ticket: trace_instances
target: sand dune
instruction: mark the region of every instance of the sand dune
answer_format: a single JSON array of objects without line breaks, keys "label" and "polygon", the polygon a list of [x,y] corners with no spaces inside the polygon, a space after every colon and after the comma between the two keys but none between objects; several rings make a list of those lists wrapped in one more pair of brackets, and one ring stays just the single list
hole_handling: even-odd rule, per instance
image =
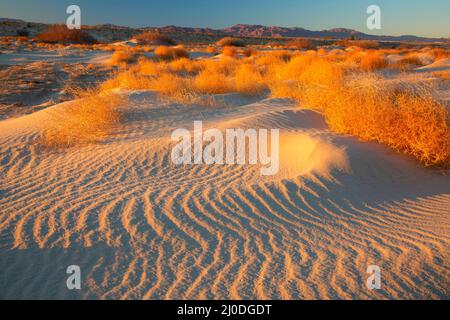
[{"label": "sand dune", "polygon": [[[103,143],[57,151],[42,151],[36,138],[68,104],[61,104],[20,118],[0,121],[0,238],[1,298],[74,298],[171,299],[198,298],[251,299],[448,298],[450,274],[448,263],[450,204],[450,178],[440,172],[423,168],[414,161],[374,143],[361,143],[354,138],[331,133],[319,113],[296,108],[289,100],[270,99],[217,108],[163,104],[150,92],[128,92],[131,104],[122,110],[125,120]],[[177,128],[191,128],[194,120],[202,120],[207,128],[277,128],[281,129],[280,170],[277,176],[261,177],[258,166],[238,165],[193,165],[175,166],[170,159],[170,133]],[[80,265],[83,277],[82,291],[67,291],[65,268],[72,264]],[[382,268],[382,289],[371,291],[366,288],[366,267],[374,263]]]}]

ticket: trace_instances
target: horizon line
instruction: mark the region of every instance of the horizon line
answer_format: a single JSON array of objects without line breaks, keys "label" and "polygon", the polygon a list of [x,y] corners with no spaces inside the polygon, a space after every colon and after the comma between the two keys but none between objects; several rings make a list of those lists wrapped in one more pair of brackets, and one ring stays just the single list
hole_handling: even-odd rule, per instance
[{"label": "horizon line", "polygon": [[[173,24],[169,24],[156,26],[150,26],[148,25],[144,26],[134,27],[127,25],[118,24],[112,23],[100,23],[96,24],[82,24],[82,26],[94,26],[109,25],[133,29],[157,28],[174,27],[184,28],[201,29],[209,29],[217,31],[223,30],[229,28],[240,25],[247,26],[279,27],[280,28],[295,29],[295,28],[313,32],[330,31],[336,29],[344,29],[361,33],[365,35],[377,37],[400,37],[411,36],[419,38],[434,39],[449,39],[450,36],[422,36],[414,34],[401,34],[397,35],[383,34],[371,34],[360,31],[359,30],[347,27],[334,27],[329,29],[325,29],[315,30],[305,28],[297,25],[295,26],[269,25],[262,24],[238,23],[233,24],[227,27],[220,28],[216,28],[207,26],[197,27],[199,26],[185,26]],[[34,21],[26,20],[19,18],[1,17],[0,15],[0,19],[4,19],[17,20],[22,21],[28,23],[36,23],[52,25],[57,24],[66,24],[63,22],[52,22]]]}]

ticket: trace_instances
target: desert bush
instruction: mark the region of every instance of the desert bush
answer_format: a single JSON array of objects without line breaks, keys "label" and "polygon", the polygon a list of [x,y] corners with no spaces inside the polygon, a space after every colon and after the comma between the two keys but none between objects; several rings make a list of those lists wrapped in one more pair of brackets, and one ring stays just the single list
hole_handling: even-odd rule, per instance
[{"label": "desert bush", "polygon": [[48,28],[45,32],[40,34],[36,37],[38,41],[41,41],[47,43],[61,43],[65,44],[69,43],[92,44],[97,43],[96,39],[89,34],[85,31],[80,29],[68,29],[66,25],[53,25]]},{"label": "desert bush", "polygon": [[169,66],[170,70],[177,73],[192,74],[198,73],[203,67],[201,63],[201,62],[191,60],[187,58],[180,58],[180,59],[172,61]]},{"label": "desert bush", "polygon": [[185,58],[189,58],[189,52],[185,49],[182,47],[175,47],[159,46],[155,51],[155,53],[156,57],[162,60],[166,60],[168,61],[176,59]]},{"label": "desert bush", "polygon": [[111,92],[89,91],[85,92],[80,89],[77,94],[78,99],[71,102],[63,110],[63,112],[53,116],[53,121],[49,124],[49,128],[43,131],[41,137],[41,142],[45,147],[56,148],[65,148],[77,145],[98,142],[105,138],[121,120],[121,116],[118,107],[126,104],[126,99],[119,95]]},{"label": "desert bush", "polygon": [[273,65],[277,65],[281,63],[285,63],[287,62],[292,58],[293,54],[292,52],[281,50],[276,50],[278,51],[273,51],[258,55],[256,58],[254,63],[259,66],[267,67]]},{"label": "desert bush", "polygon": [[364,78],[349,83],[333,94],[334,98],[324,109],[326,119],[331,129],[340,132],[354,135],[365,140],[373,140],[387,145],[394,149],[417,158],[425,165],[439,165],[448,166],[450,162],[450,132],[448,111],[445,105],[436,99],[430,89],[425,86],[411,88],[405,84],[388,86],[380,85],[381,79],[376,78]]},{"label": "desert bush", "polygon": [[126,49],[117,49],[113,54],[109,62],[112,65],[124,65],[136,62],[137,56],[136,52],[134,50]]},{"label": "desert bush", "polygon": [[246,95],[250,95],[251,96],[260,94],[268,88],[261,74],[255,66],[251,64],[241,64],[237,70],[235,80],[235,90],[239,93]]},{"label": "desert bush", "polygon": [[220,74],[224,77],[230,77],[234,76],[236,69],[238,65],[237,60],[232,58],[225,56],[220,59],[214,60],[208,60],[198,61],[201,65],[203,70],[215,73],[219,73]]},{"label": "desert bush", "polygon": [[374,50],[375,51],[370,51],[365,54],[361,59],[360,64],[360,68],[365,71],[373,71],[385,68],[389,65],[386,58],[383,54],[379,52]]},{"label": "desert bush", "polygon": [[241,39],[230,37],[225,37],[220,40],[217,43],[218,46],[227,47],[245,47],[245,43]]},{"label": "desert bush", "polygon": [[235,88],[230,78],[223,75],[223,73],[218,72],[211,69],[206,69],[208,70],[204,70],[197,75],[194,80],[194,85],[196,90],[201,93],[210,94],[220,94],[234,92]]},{"label": "desert bush", "polygon": [[423,64],[420,58],[414,55],[407,55],[407,56],[400,58],[398,61],[391,63],[390,68],[399,70],[404,71],[421,66],[423,65]]},{"label": "desert bush", "polygon": [[432,49],[430,52],[434,57],[436,62],[436,60],[438,60],[446,58],[450,58],[450,53],[448,49],[446,50],[442,48],[434,48],[436,49]]},{"label": "desert bush", "polygon": [[154,45],[161,45],[172,46],[177,44],[176,41],[175,41],[168,36],[158,32],[152,31],[148,31],[143,33],[136,36],[135,37],[135,38],[139,44]]},{"label": "desert bush", "polygon": [[238,53],[237,49],[235,47],[231,46],[227,46],[225,47],[224,47],[222,52],[223,54],[224,55],[230,57],[236,57]]},{"label": "desert bush", "polygon": [[298,100],[303,106],[321,111],[331,129],[337,132],[354,135],[364,140],[377,141],[403,153],[414,156],[427,166],[432,165],[450,166],[450,125],[447,105],[435,98],[431,87],[423,84],[413,86],[403,82],[393,82],[388,84],[381,78],[368,74],[361,74],[353,80],[346,75],[346,71],[343,66],[327,59],[315,57],[310,58],[299,55],[292,58],[290,63],[275,65],[276,72],[268,72],[269,76],[265,79],[274,97],[286,97]]}]

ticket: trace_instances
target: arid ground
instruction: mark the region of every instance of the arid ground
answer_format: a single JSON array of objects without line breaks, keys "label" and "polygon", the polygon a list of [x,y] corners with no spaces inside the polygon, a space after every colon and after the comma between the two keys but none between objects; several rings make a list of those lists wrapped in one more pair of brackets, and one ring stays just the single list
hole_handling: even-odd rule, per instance
[{"label": "arid ground", "polygon": [[[397,44],[347,40],[323,43],[302,39],[281,43],[246,44],[242,39],[226,39],[216,43],[175,43],[165,35],[149,33],[123,41],[94,44],[71,44],[18,37],[2,37],[0,47],[0,298],[39,299],[87,298],[108,299],[449,299],[450,282],[449,253],[450,235],[450,129],[449,114],[450,88],[450,57],[448,44],[405,43]],[[177,165],[171,161],[172,132],[179,128],[193,129],[194,121],[201,120],[206,128],[280,129],[280,169],[274,176],[261,176],[260,165],[243,164]],[[82,290],[69,291],[66,286],[66,267],[78,264],[82,275]],[[367,267],[374,264],[381,268],[381,289],[371,291],[366,287]]]}]

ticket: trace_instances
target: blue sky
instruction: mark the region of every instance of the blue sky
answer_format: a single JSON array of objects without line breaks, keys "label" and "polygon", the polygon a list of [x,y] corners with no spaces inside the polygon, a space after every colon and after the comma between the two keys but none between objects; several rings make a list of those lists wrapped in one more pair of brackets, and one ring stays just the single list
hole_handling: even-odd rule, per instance
[{"label": "blue sky", "polygon": [[[240,23],[286,26],[298,26],[313,30],[319,30],[340,27],[350,28],[371,34],[401,35],[408,34],[437,37],[448,37],[450,33],[450,0],[240,0],[93,0],[0,0],[0,17],[17,18],[31,21],[53,23],[65,22],[67,16],[65,10],[68,5],[77,3],[82,9],[82,24],[93,24],[110,23],[133,27],[174,25],[183,26],[221,28]],[[372,4],[380,5],[382,14],[382,29],[374,32],[366,28],[366,8]]]}]

